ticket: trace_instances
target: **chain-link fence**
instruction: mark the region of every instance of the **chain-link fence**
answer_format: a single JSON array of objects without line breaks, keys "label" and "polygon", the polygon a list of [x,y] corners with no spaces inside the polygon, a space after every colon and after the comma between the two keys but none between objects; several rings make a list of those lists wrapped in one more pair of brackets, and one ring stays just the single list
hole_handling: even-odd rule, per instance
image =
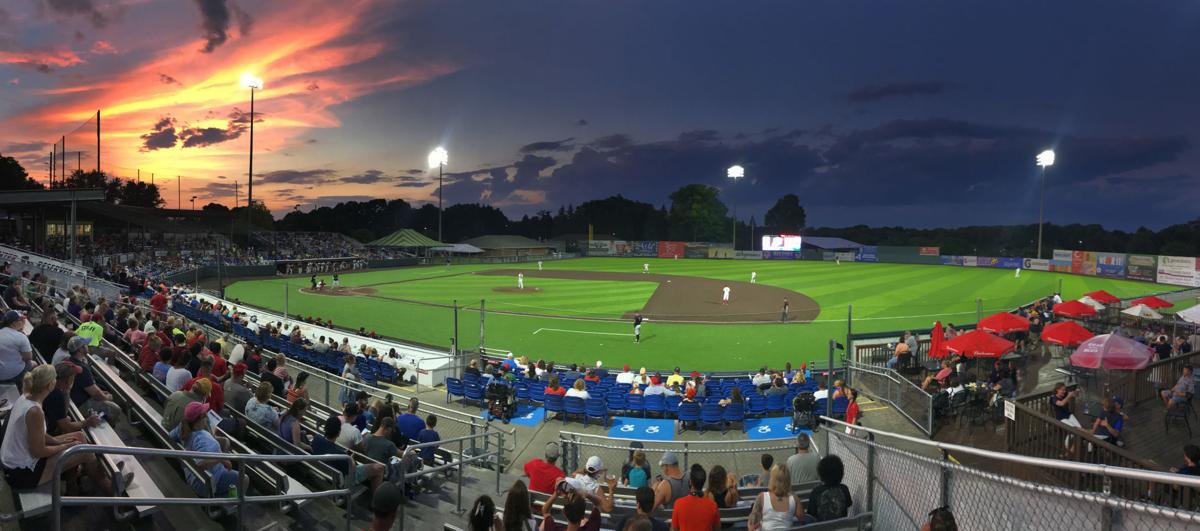
[{"label": "chain-link fence", "polygon": [[927,435],[932,433],[934,420],[933,397],[908,379],[891,369],[878,368],[846,360],[845,363],[847,368],[850,384],[875,399],[890,405],[906,417]]},{"label": "chain-link fence", "polygon": [[870,439],[897,438],[997,462],[998,466],[1058,468],[1091,474],[1111,480],[1120,477],[1136,477],[1161,488],[1189,489],[1200,486],[1200,478],[1043,459],[1035,460],[1024,457],[914,439],[876,430],[859,429],[856,435],[848,435],[839,429],[826,430],[829,454],[838,456],[846,467],[843,482],[851,492],[854,512],[873,512],[874,529],[915,529],[927,522],[931,511],[945,506],[950,509],[960,529],[1022,530],[1027,529],[1094,529],[1167,531],[1197,528],[1200,524],[1200,513],[1116,497],[1106,492],[1092,493],[1031,482],[960,465],[946,452],[940,461],[893,448]]}]

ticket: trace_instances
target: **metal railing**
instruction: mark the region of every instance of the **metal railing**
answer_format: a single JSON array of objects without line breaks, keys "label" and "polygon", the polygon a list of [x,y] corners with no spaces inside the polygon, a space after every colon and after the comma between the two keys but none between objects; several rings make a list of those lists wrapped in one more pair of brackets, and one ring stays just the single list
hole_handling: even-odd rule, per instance
[{"label": "metal railing", "polygon": [[[864,427],[854,427],[854,436],[843,433],[848,424],[829,418],[822,418],[835,429],[826,430],[830,453],[841,458],[845,468],[844,484],[851,490],[854,509],[873,512],[875,529],[914,529],[927,521],[930,509],[950,506],[960,529],[1021,529],[1034,525],[1041,528],[1086,529],[1188,529],[1200,524],[1200,513],[1184,509],[1166,507],[1143,500],[1134,501],[1106,492],[1085,492],[983,471],[957,464],[954,455],[968,455],[1007,467],[1035,468],[1096,476],[1109,483],[1119,480],[1134,481],[1154,486],[1154,490],[1200,490],[1200,477],[1017,455],[927,440]],[[874,440],[880,437],[940,450],[943,458],[933,459],[891,447]]]},{"label": "metal railing", "polygon": [[934,422],[933,396],[894,370],[866,365],[845,359],[851,385],[871,397],[892,406],[923,432],[930,436],[933,432]]},{"label": "metal railing", "polygon": [[[406,488],[410,481],[452,469],[456,470],[456,480],[457,488],[455,498],[456,514],[462,514],[463,510],[462,502],[463,470],[464,466],[482,461],[487,461],[494,458],[495,482],[495,491],[498,495],[501,491],[501,484],[503,449],[503,433],[496,431],[482,433],[408,446],[401,461],[402,471],[399,483]],[[436,448],[457,442],[458,448],[458,459],[441,465],[424,468],[416,472],[409,473],[412,460],[417,458],[417,453],[423,448]],[[401,531],[405,528],[405,503],[401,503],[398,509],[397,520]],[[496,450],[488,451],[492,436],[496,437]],[[473,450],[468,458],[465,445],[469,440]],[[483,442],[483,452],[474,451],[478,442]]]},{"label": "metal railing", "polygon": [[[54,531],[62,530],[62,507],[67,506],[125,506],[170,505],[235,507],[239,529],[244,529],[244,506],[248,504],[290,502],[321,498],[342,497],[348,499],[350,492],[349,488],[336,489],[298,494],[288,494],[253,496],[246,495],[250,480],[244,471],[256,462],[270,463],[277,462],[283,463],[317,461],[323,462],[345,460],[349,468],[354,465],[350,455],[281,455],[229,454],[133,447],[114,447],[94,445],[78,445],[67,449],[60,454],[53,467],[51,489],[51,524]],[[184,498],[142,498],[62,496],[60,486],[64,463],[73,455],[79,453],[109,454],[180,459],[220,459],[243,464],[240,468],[236,495],[225,498],[188,497]],[[350,520],[347,516],[344,529],[350,530]]]}]

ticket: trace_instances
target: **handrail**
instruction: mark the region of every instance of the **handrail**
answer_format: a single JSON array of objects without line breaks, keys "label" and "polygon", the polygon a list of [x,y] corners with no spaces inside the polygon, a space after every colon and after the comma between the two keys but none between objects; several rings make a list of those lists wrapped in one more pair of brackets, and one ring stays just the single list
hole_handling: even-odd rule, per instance
[{"label": "handrail", "polygon": [[[890,405],[923,432],[932,435],[934,427],[934,417],[933,396],[916,384],[893,369],[875,367],[844,358],[843,362],[850,372],[852,384],[878,400]],[[886,384],[887,389],[876,389],[870,382],[861,383],[855,382],[856,377],[871,380],[861,374],[855,375],[854,371],[886,379],[892,384]],[[907,410],[910,405],[916,414],[924,418],[919,420]]]},{"label": "handrail", "polygon": [[[461,514],[463,510],[462,505],[463,467],[468,464],[487,460],[495,456],[495,485],[496,493],[501,493],[501,478],[503,443],[503,432],[490,432],[486,430],[482,433],[430,442],[411,445],[406,448],[401,463],[402,471],[400,481],[404,485],[410,480],[448,470],[457,469],[457,479],[456,512]],[[424,468],[414,473],[409,473],[410,464],[420,449],[440,446],[458,442],[458,459],[445,464],[428,468]],[[476,453],[470,457],[466,457],[464,443],[469,440],[475,449],[475,439],[483,439],[484,449],[488,446],[489,440],[493,435],[497,437],[496,450]],[[399,522],[400,529],[404,530],[405,520],[404,513],[406,504],[402,503],[399,507],[396,521]]]},{"label": "handrail", "polygon": [[[353,466],[353,460],[348,454],[314,455],[272,455],[215,453],[135,447],[115,447],[85,444],[71,447],[62,452],[54,463],[51,487],[52,527],[53,531],[61,531],[62,506],[78,506],[99,505],[103,506],[152,505],[237,506],[239,528],[242,528],[242,508],[247,503],[261,503],[295,501],[340,496],[345,497],[350,495],[350,490],[346,488],[312,492],[305,494],[288,494],[257,496],[246,496],[247,478],[244,474],[239,474],[239,483],[236,497],[222,498],[139,498],[62,496],[60,487],[63,465],[75,453],[109,454],[186,459],[220,459],[248,463],[293,462],[346,460],[348,469]],[[345,521],[345,530],[351,528],[348,517]]]},{"label": "handrail", "polygon": [[1060,428],[1065,431],[1071,432],[1075,435],[1080,435],[1083,440],[1118,456],[1151,470],[1162,469],[1160,465],[1139,457],[1124,449],[1100,439],[1087,430],[1067,425],[1051,417],[1024,404],[1013,403],[1017,410],[1031,415],[1038,420]]}]

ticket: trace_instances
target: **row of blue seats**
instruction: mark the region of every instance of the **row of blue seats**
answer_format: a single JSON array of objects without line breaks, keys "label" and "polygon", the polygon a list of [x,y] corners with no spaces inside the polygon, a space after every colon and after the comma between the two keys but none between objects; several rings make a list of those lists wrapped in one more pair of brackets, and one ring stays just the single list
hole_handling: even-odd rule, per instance
[{"label": "row of blue seats", "polygon": [[[733,388],[737,387],[745,398],[759,393],[757,387],[748,379],[741,380],[711,380],[705,383],[709,394],[728,397]],[[584,380],[586,388],[589,392],[598,389],[605,391],[612,389],[622,389],[628,392],[633,385],[617,383],[615,377],[610,376],[598,382],[591,380]],[[793,395],[805,392],[814,392],[818,389],[815,381],[803,384],[788,384],[788,392]],[[514,385],[537,386],[545,387],[548,383],[544,380],[532,380],[517,376]],[[469,384],[481,384],[487,379],[476,374],[468,373],[463,375],[462,382]],[[569,377],[564,375],[560,379],[560,386],[570,388],[578,378]],[[638,386],[644,390],[647,386],[643,383]]]}]

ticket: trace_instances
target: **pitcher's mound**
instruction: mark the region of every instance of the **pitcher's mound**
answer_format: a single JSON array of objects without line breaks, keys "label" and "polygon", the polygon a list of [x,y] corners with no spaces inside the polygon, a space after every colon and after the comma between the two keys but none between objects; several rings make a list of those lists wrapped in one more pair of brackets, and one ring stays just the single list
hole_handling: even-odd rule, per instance
[{"label": "pitcher's mound", "polygon": [[491,290],[495,292],[506,293],[538,293],[543,291],[542,288],[534,287],[530,287],[522,289],[515,287],[495,287]]},{"label": "pitcher's mound", "polygon": [[373,295],[377,292],[374,288],[366,287],[333,287],[327,286],[323,289],[314,289],[307,287],[298,290],[303,293],[310,294],[333,296],[368,296]]}]

